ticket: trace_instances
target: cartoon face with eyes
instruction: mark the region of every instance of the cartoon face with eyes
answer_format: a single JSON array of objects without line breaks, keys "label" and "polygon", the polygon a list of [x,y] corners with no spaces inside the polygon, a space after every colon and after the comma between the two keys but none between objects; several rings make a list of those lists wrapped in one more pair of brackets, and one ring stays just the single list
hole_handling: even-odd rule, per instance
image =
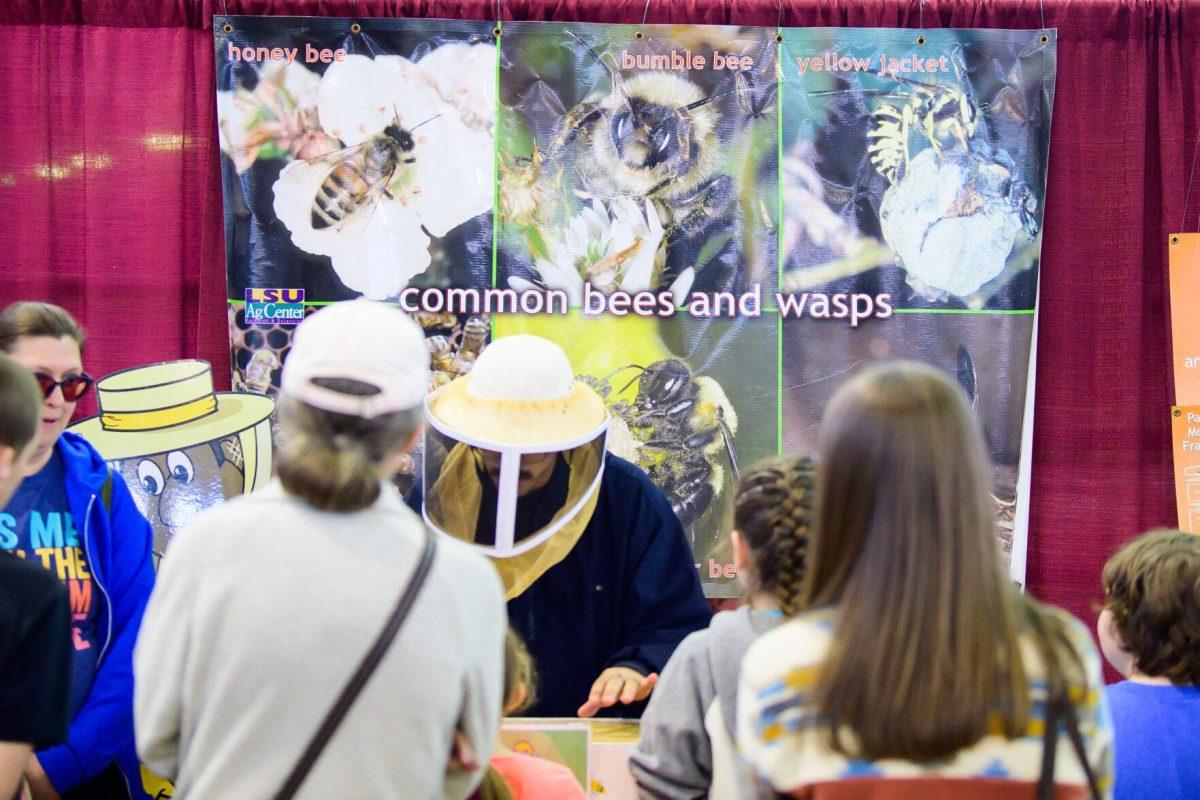
[{"label": "cartoon face with eyes", "polygon": [[129,488],[135,502],[154,530],[154,551],[156,558],[161,558],[171,538],[182,530],[197,514],[219,502],[242,493],[244,482],[243,468],[230,456],[234,448],[230,441],[207,443],[189,448],[146,457],[129,459],[114,464]]},{"label": "cartoon face with eyes", "polygon": [[267,482],[271,473],[271,415],[275,405],[272,399],[251,393],[215,393],[208,362],[185,360],[139,367],[110,375],[96,383],[100,414],[71,426],[71,430],[89,440],[125,482],[137,506],[153,527],[155,561],[164,555],[172,537],[181,531],[199,512]]}]

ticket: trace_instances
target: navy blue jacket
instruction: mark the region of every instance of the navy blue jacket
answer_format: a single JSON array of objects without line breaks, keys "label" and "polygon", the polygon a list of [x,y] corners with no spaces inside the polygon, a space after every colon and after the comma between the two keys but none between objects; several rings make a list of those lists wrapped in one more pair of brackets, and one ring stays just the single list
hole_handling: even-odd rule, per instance
[{"label": "navy blue jacket", "polygon": [[98,630],[101,653],[90,694],[71,722],[66,743],[37,753],[40,763],[60,794],[103,771],[113,760],[121,767],[135,799],[148,797],[143,790],[134,739],[132,653],[140,623],[154,583],[154,571],[151,556],[152,531],[148,522],[142,517],[121,477],[112,474],[111,510],[105,508],[101,492],[110,469],[98,452],[75,433],[63,432],[55,446],[63,458],[67,499],[82,540],[99,596]]},{"label": "navy blue jacket", "polygon": [[[707,627],[712,613],[703,595],[689,543],[664,494],[636,466],[608,453],[595,513],[572,551],[521,595],[508,602],[509,621],[524,639],[541,676],[537,703],[528,713],[532,716],[572,716],[587,699],[594,682],[607,667],[628,666],[644,674],[661,671],[677,646],[689,633]],[[641,706],[618,706],[608,710],[610,716],[640,716]],[[414,490],[409,502],[419,509],[421,492]]]}]

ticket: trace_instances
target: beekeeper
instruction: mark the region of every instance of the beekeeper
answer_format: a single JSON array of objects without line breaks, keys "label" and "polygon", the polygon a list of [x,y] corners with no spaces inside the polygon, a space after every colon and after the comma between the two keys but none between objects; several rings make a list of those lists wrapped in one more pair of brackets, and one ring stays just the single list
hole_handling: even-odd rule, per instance
[{"label": "beekeeper", "polygon": [[424,519],[437,532],[469,543],[490,557],[504,579],[510,622],[525,639],[542,678],[532,714],[539,716],[591,716],[608,707],[615,716],[639,715],[641,707],[621,708],[645,700],[674,649],[686,635],[707,625],[710,616],[686,537],[664,494],[635,466],[604,451],[609,412],[599,394],[576,377],[564,352],[556,344],[538,337],[520,335],[497,339],[482,352],[471,372],[427,396],[422,490]]}]

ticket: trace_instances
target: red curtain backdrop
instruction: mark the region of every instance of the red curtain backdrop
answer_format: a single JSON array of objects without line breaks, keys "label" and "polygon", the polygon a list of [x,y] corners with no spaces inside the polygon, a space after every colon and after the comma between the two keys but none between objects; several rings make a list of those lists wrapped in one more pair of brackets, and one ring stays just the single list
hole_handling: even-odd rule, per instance
[{"label": "red curtain backdrop", "polygon": [[1195,188],[1185,225],[1184,200],[1198,131],[1200,3],[1169,0],[981,0],[954,2],[903,0],[806,0],[778,5],[770,0],[650,0],[472,0],[217,0],[3,0],[0,17],[0,304],[23,298],[54,301],[75,312],[91,332],[86,365],[96,375],[151,361],[197,356],[212,362],[219,386],[229,386],[223,227],[214,113],[212,14],[495,18],[565,21],[658,22],[823,26],[943,27],[1042,27],[1058,27],[1058,68],[1042,266],[1031,525],[1028,579],[1035,595],[1092,621],[1101,564],[1121,542],[1152,526],[1175,525],[1167,407],[1174,401],[1170,375],[1166,235],[1200,227],[1200,188]]}]

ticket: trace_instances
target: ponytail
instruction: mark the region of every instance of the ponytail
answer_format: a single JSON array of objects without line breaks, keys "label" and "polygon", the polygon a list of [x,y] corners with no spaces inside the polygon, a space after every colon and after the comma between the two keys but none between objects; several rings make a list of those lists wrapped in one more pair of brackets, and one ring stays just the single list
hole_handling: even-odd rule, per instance
[{"label": "ponytail", "polygon": [[[319,510],[348,513],[366,509],[377,500],[381,491],[380,464],[399,449],[411,436],[420,422],[419,411],[410,410],[368,419],[324,411],[289,398],[285,394],[279,403],[280,441],[277,457],[277,473],[286,491]],[[357,381],[321,379],[320,384],[337,392],[362,396],[378,392],[377,388]]]},{"label": "ponytail", "polygon": [[799,457],[765,462],[755,467],[743,475],[734,498],[734,526],[750,548],[757,584],[754,588],[774,595],[786,615],[792,616],[801,610],[809,540],[810,520],[814,497],[814,470],[811,458]]}]

